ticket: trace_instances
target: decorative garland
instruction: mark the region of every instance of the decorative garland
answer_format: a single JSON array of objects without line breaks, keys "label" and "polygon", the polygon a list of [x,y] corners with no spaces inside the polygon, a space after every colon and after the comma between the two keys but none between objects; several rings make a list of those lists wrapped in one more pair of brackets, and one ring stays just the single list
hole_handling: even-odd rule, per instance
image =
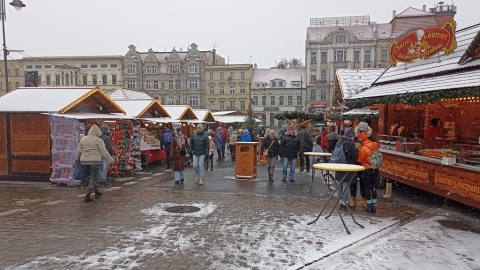
[{"label": "decorative garland", "polygon": [[327,119],[332,120],[350,120],[361,119],[366,121],[379,119],[378,118],[379,116],[380,115],[371,113],[365,114],[354,114],[344,115],[340,113],[332,113],[334,114],[329,114],[327,117]]},{"label": "decorative garland", "polygon": [[294,111],[290,112],[291,111],[288,111],[284,112],[275,114],[274,118],[278,120],[293,119],[301,119],[305,120],[314,119],[314,121],[318,122],[323,120],[325,115],[321,114],[310,114],[303,112]]},{"label": "decorative garland", "polygon": [[403,104],[414,105],[424,104],[435,103],[443,99],[448,99],[468,97],[476,97],[480,96],[480,88],[479,86],[471,88],[461,88],[449,90],[442,90],[426,92],[416,92],[385,96],[377,97],[369,97],[357,99],[349,99],[345,101],[345,105],[350,109],[361,108],[369,106],[375,104]]}]

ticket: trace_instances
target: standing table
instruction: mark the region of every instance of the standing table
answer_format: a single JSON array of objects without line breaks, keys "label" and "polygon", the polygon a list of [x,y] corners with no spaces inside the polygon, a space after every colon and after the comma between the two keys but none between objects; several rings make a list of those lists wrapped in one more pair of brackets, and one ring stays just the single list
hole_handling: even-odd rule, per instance
[{"label": "standing table", "polygon": [[[331,153],[321,152],[304,152],[304,155],[308,157],[312,156],[312,163],[311,161],[312,167],[312,185],[308,193],[312,192],[313,190],[314,181],[315,171],[315,167],[313,166],[315,163],[315,157],[323,157],[326,159],[327,163],[329,158],[332,154]],[[330,174],[328,172],[324,174],[322,170],[322,175],[325,182],[325,184],[327,188],[327,194],[329,194],[330,193],[329,184],[329,176],[331,177],[332,177],[333,180],[333,176]],[[326,176],[327,174],[330,175],[328,176]]]},{"label": "standing table", "polygon": [[[338,188],[342,186],[342,183],[346,183],[346,187],[349,188],[350,184],[355,177],[356,176],[353,172],[364,171],[365,167],[358,165],[345,164],[333,163],[317,163],[312,166],[316,169],[329,171],[342,172],[352,172],[352,174],[347,173],[340,179],[338,184],[334,180],[335,186],[333,193],[329,194],[328,199],[324,206],[314,221],[308,223],[308,225],[316,222],[319,218],[323,212],[330,201],[334,202],[334,206],[328,216],[324,217],[327,219],[331,216],[333,212],[337,207],[342,197],[344,190],[340,190],[338,197],[335,202],[334,195]],[[355,224],[363,228],[365,228],[355,220],[352,209],[348,205],[348,203],[346,203],[347,210]],[[341,210],[337,209],[337,211],[346,230],[349,235],[350,233],[342,217]]]}]

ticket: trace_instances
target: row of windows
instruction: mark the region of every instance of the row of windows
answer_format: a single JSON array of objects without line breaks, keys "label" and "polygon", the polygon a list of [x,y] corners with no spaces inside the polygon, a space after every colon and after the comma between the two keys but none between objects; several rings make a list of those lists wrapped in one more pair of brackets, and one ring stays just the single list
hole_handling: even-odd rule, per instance
[{"label": "row of windows", "polygon": [[[323,69],[321,70],[320,71],[320,81],[327,81],[327,70]],[[311,70],[310,76],[310,81],[316,81],[317,79],[317,75],[315,70]]]},{"label": "row of windows", "polygon": [[[226,79],[231,80],[235,80],[235,72],[231,71],[233,72],[229,72],[229,77]],[[219,72],[219,80],[225,80],[225,72]],[[215,80],[214,72],[210,72],[209,75],[209,80]],[[243,80],[245,79],[245,73],[246,72],[242,71],[240,73],[240,79]]]},{"label": "row of windows", "polygon": [[[174,97],[170,96],[165,100],[167,105],[179,105],[182,103],[180,99],[176,98],[176,100]],[[197,96],[189,96],[188,98],[188,102],[190,106],[199,106],[199,97]]]},{"label": "row of windows", "polygon": [[[225,86],[221,85],[220,87],[219,85],[219,94],[225,94]],[[246,94],[246,87],[243,85],[241,85],[240,88],[240,94]],[[211,94],[215,94],[215,90],[213,85],[209,86],[209,93]],[[229,90],[229,94],[235,94],[235,86],[230,86]]]},{"label": "row of windows", "polygon": [[[325,89],[321,89],[320,92],[320,96],[317,96],[316,89],[311,89],[310,92],[310,100],[314,100],[325,101],[327,100],[327,90]],[[270,100],[270,104],[268,105],[275,106],[277,102],[277,97],[275,96],[269,96]],[[279,96],[278,98],[278,102],[280,106],[285,105],[285,97],[283,96]],[[261,105],[266,106],[267,104],[267,96],[260,96],[261,98]],[[258,105],[259,103],[259,96],[253,96],[253,100],[252,101],[253,105]],[[293,96],[287,96],[287,105],[293,105]],[[296,96],[297,105],[302,105],[302,96]]]},{"label": "row of windows", "polygon": [[[159,81],[155,80],[151,81],[152,80],[146,80],[145,82],[145,86],[144,86],[146,90],[159,90]],[[168,82],[167,89],[170,90],[180,90],[182,89],[180,80],[176,80],[176,81],[171,80],[169,81]],[[188,81],[189,90],[198,90],[199,86],[199,84],[198,80],[194,79]],[[127,85],[128,89],[137,89],[137,81],[135,80],[127,80]],[[165,86],[163,82],[162,81],[162,89],[163,91]]]},{"label": "row of windows", "polygon": [[[237,109],[244,110],[246,109],[246,101],[242,100],[238,103],[240,103],[240,108],[237,108],[236,105],[236,101],[228,101],[228,103],[225,101],[221,101],[209,100],[209,109],[213,110],[217,110],[217,109],[221,110],[230,109],[228,110],[233,110]],[[216,104],[220,105],[218,106],[220,107],[216,108]],[[228,104],[228,107],[225,106]]]},{"label": "row of windows", "polygon": [[[33,69],[34,66],[35,68],[36,69],[42,69],[42,65],[26,65],[26,69]],[[110,64],[110,67],[113,68],[117,68],[118,66],[118,64]],[[108,64],[101,64],[100,67],[103,68],[108,68]],[[98,65],[96,64],[92,64],[91,63],[90,68],[97,68]],[[88,68],[88,65],[82,63],[81,68]],[[53,67],[50,65],[44,65],[44,69],[51,68]]]},{"label": "row of windows", "polygon": [[[334,53],[334,57],[333,61],[336,62],[342,62],[347,61],[347,51],[345,50],[335,50]],[[364,50],[364,62],[368,62],[372,61],[371,54],[371,50]],[[361,51],[359,50],[354,50],[354,54],[353,61],[356,62],[360,62]],[[317,63],[317,53],[313,51],[309,53],[311,57],[310,61],[313,65]],[[387,61],[388,59],[388,50],[386,49],[382,49],[381,52],[381,60],[383,61]],[[321,52],[321,63],[327,63],[327,52]]]}]

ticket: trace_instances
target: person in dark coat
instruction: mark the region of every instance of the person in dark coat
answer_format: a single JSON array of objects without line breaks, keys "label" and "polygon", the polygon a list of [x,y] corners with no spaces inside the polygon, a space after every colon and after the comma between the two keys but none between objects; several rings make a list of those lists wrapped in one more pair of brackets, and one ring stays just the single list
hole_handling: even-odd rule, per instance
[{"label": "person in dark coat", "polygon": [[[350,127],[345,129],[344,135],[339,139],[335,147],[342,147],[343,144],[343,149],[345,156],[346,160],[346,164],[350,164],[354,165],[357,164],[358,150],[355,144],[354,139],[356,137],[355,132],[353,128]],[[341,182],[343,183],[339,183],[338,196],[341,197],[340,204],[340,210],[347,210],[347,204],[349,200],[350,196],[350,184],[346,182]],[[347,180],[351,178],[353,173],[356,178],[357,172],[336,172],[336,179],[338,182],[345,177]],[[343,194],[341,193],[343,189]]]},{"label": "person in dark coat", "polygon": [[251,142],[256,142],[258,141],[253,131],[253,129],[251,126],[249,129],[248,127],[248,132],[251,138]]},{"label": "person in dark coat", "polygon": [[283,161],[282,181],[286,181],[287,175],[287,169],[290,164],[290,172],[288,176],[290,182],[295,182],[294,178],[295,170],[295,165],[296,159],[300,151],[300,143],[296,135],[294,135],[294,127],[289,127],[286,134],[282,138],[280,151]]},{"label": "person in dark coat", "polygon": [[[110,155],[113,156],[113,149],[110,137],[109,138],[110,128],[106,125],[102,125],[100,129],[102,133],[103,134],[99,137],[105,142],[105,147]],[[109,165],[104,157],[102,157],[101,164],[99,168],[99,185],[103,186],[107,186],[107,183],[106,178]]]},{"label": "person in dark coat", "polygon": [[217,130],[216,134],[213,140],[215,144],[215,148],[217,152],[218,156],[218,157],[217,161],[221,161],[224,159],[224,155],[225,143],[223,140],[224,136],[223,136],[224,134],[222,130],[222,127],[218,127]]},{"label": "person in dark coat", "polygon": [[263,151],[267,149],[268,149],[268,154],[266,157],[266,163],[267,171],[269,175],[269,180],[270,182],[274,182],[273,176],[274,174],[275,168],[275,164],[277,157],[279,153],[280,145],[278,139],[276,138],[274,130],[269,130],[268,136],[264,138],[263,143],[261,147],[261,153],[265,152]]},{"label": "person in dark coat", "polygon": [[303,152],[309,152],[313,151],[313,141],[312,141],[310,133],[306,130],[306,126],[301,126],[301,130],[298,132],[297,137],[301,144],[299,157],[300,159],[300,172],[303,173],[306,165],[306,171],[310,173],[310,160],[308,156],[304,156]]},{"label": "person in dark coat", "polygon": [[175,137],[173,138],[171,146],[171,152],[173,160],[173,169],[175,177],[175,184],[184,183],[184,174],[186,159],[186,155],[189,145],[187,137],[183,134],[183,130],[181,128],[177,128]]},{"label": "person in dark coat", "polygon": [[209,153],[209,142],[208,135],[204,132],[203,128],[203,124],[197,124],[196,128],[196,132],[194,132],[190,138],[189,144],[193,154],[193,166],[195,170],[196,175],[195,180],[199,185],[203,185],[204,171],[204,166],[205,158]]}]

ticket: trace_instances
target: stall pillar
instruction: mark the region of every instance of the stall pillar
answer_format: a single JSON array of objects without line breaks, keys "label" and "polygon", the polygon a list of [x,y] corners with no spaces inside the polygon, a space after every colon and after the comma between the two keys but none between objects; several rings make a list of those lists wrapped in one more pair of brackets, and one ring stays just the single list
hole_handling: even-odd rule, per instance
[{"label": "stall pillar", "polygon": [[236,151],[235,174],[236,179],[249,179],[254,180],[257,176],[257,154],[258,142],[236,142]]},{"label": "stall pillar", "polygon": [[264,137],[259,137],[258,140],[258,163],[261,164],[266,164],[266,158],[260,150],[261,150],[261,147],[263,143]]}]

